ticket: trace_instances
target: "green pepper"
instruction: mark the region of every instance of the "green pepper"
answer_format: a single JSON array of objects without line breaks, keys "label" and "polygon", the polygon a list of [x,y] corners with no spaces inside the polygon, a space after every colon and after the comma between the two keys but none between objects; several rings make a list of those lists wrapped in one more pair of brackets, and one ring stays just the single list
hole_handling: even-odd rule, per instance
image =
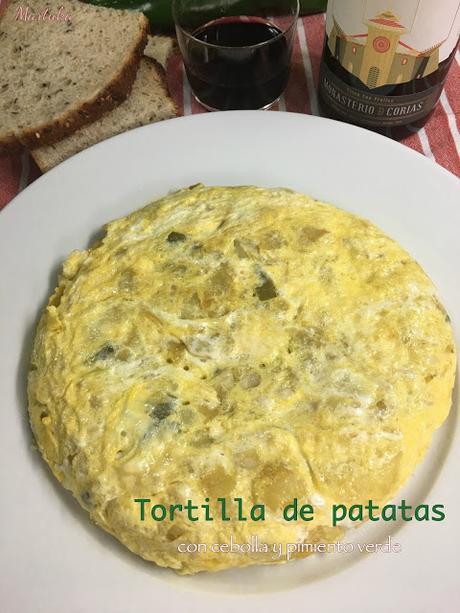
[{"label": "green pepper", "polygon": [[[172,15],[172,0],[85,0],[94,5],[104,6],[119,9],[138,10],[142,10],[149,19],[152,31],[172,31],[174,27]],[[324,11],[328,0],[301,0],[301,14],[306,14]],[[235,5],[241,5],[241,11],[245,13],[249,13],[252,4],[251,0],[235,0]]]}]

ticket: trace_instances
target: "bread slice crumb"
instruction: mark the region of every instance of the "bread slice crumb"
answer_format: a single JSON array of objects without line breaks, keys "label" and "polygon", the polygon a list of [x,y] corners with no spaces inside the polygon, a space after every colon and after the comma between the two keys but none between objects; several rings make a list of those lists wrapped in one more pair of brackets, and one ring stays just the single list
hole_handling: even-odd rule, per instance
[{"label": "bread slice crumb", "polygon": [[[59,4],[46,0],[11,0],[0,20],[0,152],[10,152],[23,144],[28,147],[56,142],[95,120],[125,100],[131,89],[147,39],[148,21],[142,13],[98,7],[74,0],[59,0]],[[65,15],[72,17],[70,21],[39,19],[28,21],[17,18],[19,8],[37,16],[47,10],[54,15],[62,5]]]},{"label": "bread slice crumb", "polygon": [[166,70],[169,58],[171,57],[174,52],[178,50],[177,43],[173,37],[161,35],[156,35],[154,36],[149,36],[148,39],[147,44],[144,50],[144,55],[155,60]]},{"label": "bread slice crumb", "polygon": [[167,90],[162,69],[154,60],[144,57],[141,61],[139,70],[130,95],[125,102],[93,123],[78,130],[75,134],[52,145],[37,148],[31,151],[32,156],[41,170],[46,172],[64,160],[92,145],[130,129],[177,116],[177,109]]}]

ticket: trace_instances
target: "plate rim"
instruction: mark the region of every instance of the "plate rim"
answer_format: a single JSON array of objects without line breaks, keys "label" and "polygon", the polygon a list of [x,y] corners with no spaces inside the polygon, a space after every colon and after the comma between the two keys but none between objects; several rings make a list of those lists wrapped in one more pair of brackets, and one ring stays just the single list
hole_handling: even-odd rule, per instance
[{"label": "plate rim", "polygon": [[[116,138],[121,150],[123,139],[130,140],[135,140],[139,138],[138,134],[146,134],[150,130],[155,131],[160,125],[162,130],[170,129],[166,125],[180,126],[182,122],[192,123],[223,121],[225,117],[218,119],[203,119],[219,116],[250,114],[251,118],[256,113],[265,117],[270,116],[271,112],[251,111],[231,111],[223,113],[207,114],[176,118],[153,125],[140,127],[129,131],[97,144],[65,161],[38,179],[19,194],[1,211],[0,220],[0,237],[3,232],[3,228],[15,223],[14,218],[20,215],[35,197],[35,191],[46,190],[47,183],[56,183],[61,175],[68,173],[76,166],[89,163],[92,157],[103,157],[104,151],[111,149]],[[364,139],[370,138],[376,142],[382,143],[386,140],[386,145],[381,145],[391,149],[396,148],[400,151],[405,151],[404,155],[413,159],[415,165],[425,164],[424,168],[431,169],[430,174],[437,173],[437,177],[444,177],[441,181],[458,190],[460,183],[455,175],[418,152],[383,136],[358,127],[327,119],[301,115],[294,113],[272,114],[276,116],[280,115],[295,116],[296,122],[299,116],[308,122],[327,121],[328,125],[335,124],[340,126],[339,130],[365,133]],[[294,596],[295,592],[299,593],[303,588],[297,588],[289,597],[294,602],[302,602],[301,595]],[[271,595],[273,602],[280,601],[278,596]],[[287,593],[282,593],[282,600],[286,603]],[[459,435],[458,427],[455,437],[458,442]],[[5,266],[5,260],[1,259],[1,267]],[[326,580],[318,581],[318,585],[324,584]],[[350,574],[347,570],[339,574]],[[260,596],[261,601],[267,600]],[[195,602],[201,602],[200,597]],[[426,162],[420,162],[424,158]],[[185,597],[189,597],[189,591]],[[224,609],[230,611],[232,608]],[[207,599],[210,594],[206,594]],[[191,600],[195,598],[190,596]]]}]

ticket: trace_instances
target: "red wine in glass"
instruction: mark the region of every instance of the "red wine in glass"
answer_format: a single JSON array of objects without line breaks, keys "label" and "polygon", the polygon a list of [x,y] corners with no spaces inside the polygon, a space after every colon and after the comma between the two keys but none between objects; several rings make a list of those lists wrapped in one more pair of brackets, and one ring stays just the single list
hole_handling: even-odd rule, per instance
[{"label": "red wine in glass", "polygon": [[286,86],[289,75],[291,48],[291,42],[279,28],[265,18],[240,16],[216,19],[196,29],[188,40],[186,46],[185,65],[188,79],[196,97],[206,108],[224,110],[249,109],[260,109],[268,107],[279,98]]}]

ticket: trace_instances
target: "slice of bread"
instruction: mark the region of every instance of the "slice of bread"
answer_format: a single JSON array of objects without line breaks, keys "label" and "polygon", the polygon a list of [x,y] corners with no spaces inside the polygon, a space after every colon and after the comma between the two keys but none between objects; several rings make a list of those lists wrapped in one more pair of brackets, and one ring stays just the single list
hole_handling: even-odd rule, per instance
[{"label": "slice of bread", "polygon": [[[80,127],[90,123],[125,100],[131,89],[147,39],[148,21],[142,13],[116,10],[84,4],[76,0],[11,0],[0,20],[0,151],[11,150],[21,144],[32,147],[40,143],[50,144],[72,133]],[[62,19],[62,15],[70,17],[70,21]],[[51,18],[60,14],[61,19]]]},{"label": "slice of bread", "polygon": [[175,40],[172,37],[160,35],[156,35],[154,36],[149,36],[147,44],[144,50],[144,55],[155,60],[166,70],[169,58],[176,49],[177,45]]},{"label": "slice of bread", "polygon": [[164,80],[162,68],[152,59],[145,57],[141,61],[140,67],[130,95],[122,104],[93,123],[80,129],[72,135],[55,144],[37,148],[31,151],[32,156],[41,170],[45,172],[67,158],[92,145],[129,129],[177,116],[177,110],[175,104],[169,96]]}]

